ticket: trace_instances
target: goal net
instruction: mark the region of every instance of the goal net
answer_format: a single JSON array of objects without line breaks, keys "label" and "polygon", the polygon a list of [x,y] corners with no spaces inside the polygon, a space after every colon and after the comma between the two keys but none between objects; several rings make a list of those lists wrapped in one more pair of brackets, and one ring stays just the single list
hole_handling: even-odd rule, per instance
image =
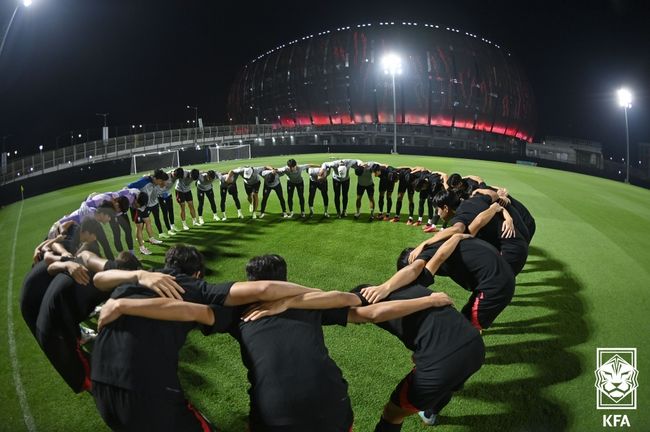
[{"label": "goal net", "polygon": [[179,155],[179,150],[169,150],[167,151],[162,151],[139,154],[135,154],[132,156],[131,167],[131,174],[135,174],[141,172],[149,172],[159,168],[162,169],[175,168],[180,166]]},{"label": "goal net", "polygon": [[250,145],[246,144],[241,145],[227,145],[217,146],[210,147],[210,162],[216,162],[216,163],[230,160],[251,159],[251,152]]}]

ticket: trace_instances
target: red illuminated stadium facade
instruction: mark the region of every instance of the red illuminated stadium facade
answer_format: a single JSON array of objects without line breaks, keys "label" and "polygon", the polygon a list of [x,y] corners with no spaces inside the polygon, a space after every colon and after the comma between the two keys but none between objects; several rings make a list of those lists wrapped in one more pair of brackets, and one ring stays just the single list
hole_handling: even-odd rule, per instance
[{"label": "red illuminated stadium facade", "polygon": [[228,103],[232,123],[257,123],[273,124],[284,129],[310,127],[314,130],[340,125],[359,125],[392,126],[394,121],[392,81],[381,66],[381,58],[388,53],[400,55],[403,72],[395,77],[395,90],[398,131],[410,129],[407,125],[457,131],[471,141],[524,143],[532,141],[535,125],[535,106],[532,90],[520,66],[507,51],[495,43],[479,36],[452,28],[432,24],[408,22],[379,22],[339,28],[305,36],[268,51],[245,66],[232,85]]}]

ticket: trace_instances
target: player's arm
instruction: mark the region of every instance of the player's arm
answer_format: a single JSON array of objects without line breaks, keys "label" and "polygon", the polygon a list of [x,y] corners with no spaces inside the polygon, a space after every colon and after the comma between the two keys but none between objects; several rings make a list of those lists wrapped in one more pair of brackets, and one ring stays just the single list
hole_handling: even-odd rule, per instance
[{"label": "player's arm", "polygon": [[96,288],[103,291],[109,291],[122,284],[129,283],[139,284],[155,292],[160,296],[173,298],[182,299],[181,294],[185,292],[183,288],[176,283],[174,276],[163,273],[151,272],[140,270],[126,271],[128,270],[107,270],[95,274],[93,278],[93,282]]},{"label": "player's arm", "polygon": [[371,303],[375,303],[385,298],[392,292],[415,281],[425,267],[434,276],[439,268],[448,258],[456,248],[460,241],[471,236],[466,234],[455,234],[443,243],[438,249],[432,258],[427,262],[421,259],[417,259],[412,263],[398,271],[388,280],[380,285],[363,288],[361,292],[366,299]]},{"label": "player's arm", "polygon": [[59,273],[67,272],[75,281],[81,285],[87,285],[91,279],[87,268],[80,264],[73,261],[57,261],[50,264],[47,269],[48,274],[53,276]]},{"label": "player's arm", "polygon": [[224,302],[224,306],[235,306],[257,302],[272,301],[295,296],[311,292],[318,292],[319,290],[288,282],[280,281],[249,281],[245,282],[237,282],[233,284]]},{"label": "player's arm", "polygon": [[63,257],[73,257],[73,254],[66,249],[61,242],[63,241],[63,238],[52,243],[51,244],[51,249],[54,253],[59,255]]},{"label": "player's arm", "polygon": [[485,182],[484,181],[483,178],[480,177],[475,175],[468,175],[464,177],[464,178],[472,180],[480,184]]},{"label": "player's arm", "polygon": [[474,236],[486,225],[490,222],[495,215],[503,210],[502,206],[495,202],[487,209],[478,214],[470,224],[468,228],[469,233]]},{"label": "player's arm", "polygon": [[415,260],[422,252],[427,246],[437,242],[446,240],[456,234],[461,234],[465,233],[466,226],[463,222],[457,222],[450,227],[443,229],[445,230],[437,231],[435,235],[419,244],[409,255],[409,263],[415,262]]},{"label": "player's arm", "polygon": [[355,323],[368,323],[366,322],[376,323],[396,319],[433,307],[441,307],[453,304],[451,299],[446,293],[435,292],[428,296],[414,299],[389,301],[379,303],[361,307],[354,307],[349,310],[348,315],[348,321]]},{"label": "player's arm", "polygon": [[307,292],[299,295],[268,302],[257,304],[247,310],[242,317],[244,321],[253,321],[268,316],[276,315],[290,309],[330,309],[357,306],[361,306],[364,302],[358,294],[335,291],[323,292],[321,291],[316,291],[312,292]]},{"label": "player's arm", "polygon": [[206,305],[164,298],[137,299],[131,299],[127,298],[117,299],[110,299],[103,305],[98,322],[98,330],[100,330],[106,325],[123,315],[136,316],[153,319],[171,321],[181,321],[188,322],[192,321],[206,325],[213,325],[215,319],[213,309]]}]

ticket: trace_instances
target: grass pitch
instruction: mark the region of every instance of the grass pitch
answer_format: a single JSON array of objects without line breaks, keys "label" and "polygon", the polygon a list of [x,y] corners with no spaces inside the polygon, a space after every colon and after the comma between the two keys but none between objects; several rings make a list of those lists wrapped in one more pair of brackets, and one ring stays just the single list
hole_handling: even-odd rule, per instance
[{"label": "grass pitch", "polygon": [[[301,163],[320,163],[333,157],[357,158],[399,165],[420,165],[437,170],[480,175],[489,183],[507,187],[536,216],[537,228],[526,267],[518,277],[515,298],[484,335],[487,352],[485,366],[471,378],[442,413],[437,431],[589,431],[603,428],[603,414],[627,414],[633,429],[642,430],[650,428],[650,386],[644,377],[650,372],[650,341],[646,322],[650,281],[650,191],[602,179],[535,167],[459,159],[388,155],[293,155]],[[310,220],[282,220],[277,199],[273,193],[264,220],[238,220],[230,197],[227,206],[228,222],[212,222],[208,204],[204,212],[206,225],[179,234],[172,240],[196,245],[207,257],[210,281],[244,280],[244,263],[255,254],[278,253],[287,258],[290,280],[324,289],[348,289],[360,283],[380,283],[393,273],[398,251],[427,237],[420,229],[386,222],[367,223],[368,206],[365,197],[360,221],[323,219],[320,194],[316,198],[316,216]],[[75,209],[88,193],[118,190],[137,176],[126,176],[52,192],[8,206],[0,211],[1,272],[8,294],[0,297],[2,307],[0,357],[4,367],[0,369],[0,430],[17,431],[26,429],[15,385],[8,341],[8,312],[12,307],[18,371],[37,431],[106,430],[89,395],[73,395],[47,361],[21,319],[18,302],[22,279],[29,268],[32,249],[44,236],[53,221]],[[355,416],[355,430],[371,432],[392,389],[411,368],[410,354],[395,337],[372,325],[350,325],[346,328],[325,328],[327,346],[348,380]],[[189,399],[226,432],[244,430],[248,402],[246,374],[240,359],[238,345],[226,335],[204,337],[194,331],[183,350],[179,373]],[[637,347],[639,378],[637,410],[596,411],[595,375],[597,347]],[[437,278],[435,288],[449,293],[459,307],[464,304],[469,294],[446,278]],[[163,246],[149,246],[154,254],[143,259],[146,266],[160,266],[169,240]],[[282,166],[288,157],[268,157],[246,163]],[[428,430],[415,416],[405,421],[403,431]],[[354,212],[355,178],[353,174],[348,213]],[[213,169],[226,170],[244,162],[213,164]],[[249,215],[242,184],[238,185],[244,214]],[[335,213],[330,180],[330,214]],[[15,265],[11,265],[16,231]],[[175,209],[176,222],[179,227],[179,208]],[[402,220],[408,208],[405,197]],[[299,209],[296,196],[293,210]]]}]

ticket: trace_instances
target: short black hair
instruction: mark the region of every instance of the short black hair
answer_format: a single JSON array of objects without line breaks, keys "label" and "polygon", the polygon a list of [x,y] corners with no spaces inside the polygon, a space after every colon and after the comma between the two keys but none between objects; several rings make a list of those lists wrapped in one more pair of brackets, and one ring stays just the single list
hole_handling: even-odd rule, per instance
[{"label": "short black hair", "polygon": [[190,276],[198,272],[202,277],[205,269],[203,255],[195,247],[183,244],[176,244],[169,249],[165,255],[165,267],[169,268]]},{"label": "short black hair", "polygon": [[148,204],[148,200],[149,198],[148,193],[141,191],[138,195],[136,199],[136,203],[138,207],[143,207],[147,205]]},{"label": "short black hair", "polygon": [[297,163],[295,159],[292,158],[287,161],[287,166],[291,167],[295,167],[297,164]]},{"label": "short black hair", "polygon": [[442,190],[433,196],[433,202],[434,206],[439,208],[445,205],[449,208],[455,210],[460,203],[460,199],[456,192],[452,190]]},{"label": "short black hair", "polygon": [[364,171],[364,167],[362,166],[357,166],[355,169],[355,173],[357,176],[361,176],[362,175]]},{"label": "short black hair", "polygon": [[410,264],[409,263],[408,260],[410,253],[415,249],[411,247],[408,247],[403,250],[402,251],[398,257],[397,262],[397,269],[398,271]]},{"label": "short black hair", "polygon": [[184,175],[184,169],[181,167],[177,167],[173,172],[174,177],[177,178],[182,178]]},{"label": "short black hair", "polygon": [[382,169],[383,167],[376,163],[370,166],[372,167],[370,168],[372,172],[380,171],[384,171]]},{"label": "short black hair", "polygon": [[287,265],[285,259],[276,254],[269,254],[251,258],[246,265],[246,273],[248,281],[269,280],[287,281]]},{"label": "short black hair", "polygon": [[79,232],[86,232],[95,235],[97,238],[103,230],[102,226],[98,221],[91,217],[86,217],[81,221],[80,228]]},{"label": "short black hair", "polygon": [[216,172],[213,170],[209,170],[208,169],[207,174],[210,179],[215,179],[216,177]]},{"label": "short black hair", "polygon": [[462,176],[458,173],[453,173],[448,177],[447,182],[448,186],[452,188],[454,188],[458,185],[459,185],[462,180]]},{"label": "short black hair", "polygon": [[190,172],[190,176],[192,180],[198,180],[200,173],[198,169],[192,169]]},{"label": "short black hair", "polygon": [[117,256],[115,260],[116,268],[122,270],[137,270],[142,269],[142,265],[138,258],[134,255],[128,251],[121,251]]},{"label": "short black hair", "polygon": [[169,177],[168,174],[161,169],[156,169],[153,173],[152,177],[155,179],[166,181],[170,178]]},{"label": "short black hair", "polygon": [[130,204],[128,198],[124,196],[120,196],[117,200],[118,206],[121,212],[126,212],[129,208]]}]

